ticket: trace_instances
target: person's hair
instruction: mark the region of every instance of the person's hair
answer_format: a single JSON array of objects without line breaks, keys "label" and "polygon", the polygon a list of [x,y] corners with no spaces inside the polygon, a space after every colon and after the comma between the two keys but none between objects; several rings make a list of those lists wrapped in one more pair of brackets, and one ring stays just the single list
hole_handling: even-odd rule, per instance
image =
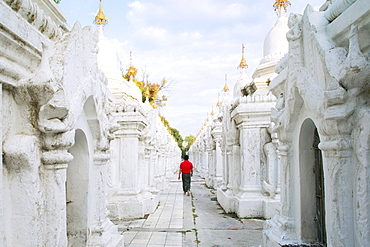
[{"label": "person's hair", "polygon": [[189,158],[189,156],[188,155],[184,155],[184,160],[188,160]]}]

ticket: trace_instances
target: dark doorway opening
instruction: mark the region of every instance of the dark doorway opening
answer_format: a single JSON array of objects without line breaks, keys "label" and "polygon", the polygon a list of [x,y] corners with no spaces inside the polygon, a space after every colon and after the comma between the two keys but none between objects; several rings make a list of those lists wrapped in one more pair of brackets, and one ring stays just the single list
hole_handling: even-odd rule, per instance
[{"label": "dark doorway opening", "polygon": [[315,176],[315,184],[316,206],[316,216],[315,220],[317,225],[317,242],[323,246],[326,246],[326,238],[325,215],[325,200],[324,179],[324,175],[323,164],[322,153],[318,146],[319,142],[320,144],[320,139],[318,133],[317,128],[315,128],[314,137],[314,141],[313,146],[315,157],[315,166],[314,170]]}]

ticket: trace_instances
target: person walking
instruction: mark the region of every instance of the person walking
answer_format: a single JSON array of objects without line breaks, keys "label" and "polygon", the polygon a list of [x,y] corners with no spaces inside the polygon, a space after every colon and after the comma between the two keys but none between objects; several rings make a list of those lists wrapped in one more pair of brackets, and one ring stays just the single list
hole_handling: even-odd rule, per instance
[{"label": "person walking", "polygon": [[182,174],[182,179],[184,195],[185,193],[188,197],[190,194],[190,189],[191,177],[193,174],[193,167],[192,163],[188,161],[189,157],[190,156],[186,155],[184,156],[184,160],[180,165],[178,179],[180,179],[180,175]]}]

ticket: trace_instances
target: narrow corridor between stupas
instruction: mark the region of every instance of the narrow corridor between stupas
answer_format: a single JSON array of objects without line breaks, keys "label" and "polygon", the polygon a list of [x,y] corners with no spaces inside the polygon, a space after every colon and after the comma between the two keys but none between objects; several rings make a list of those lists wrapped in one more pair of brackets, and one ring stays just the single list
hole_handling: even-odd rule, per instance
[{"label": "narrow corridor between stupas", "polygon": [[[236,0],[182,1],[178,0],[86,1],[46,0],[2,0],[0,4],[0,148],[0,247],[122,247],[126,246],[277,247],[370,247],[370,0],[313,0],[307,1],[272,0],[254,1]],[[190,195],[184,195],[179,175],[187,182],[193,166],[195,171]]]},{"label": "narrow corridor between stupas", "polygon": [[191,197],[183,194],[181,181],[177,180],[174,176],[170,183],[169,187],[161,193],[159,205],[153,214],[147,215],[143,219],[139,219],[115,222],[118,226],[119,232],[123,233],[125,240],[125,246],[134,247],[157,247],[164,246],[168,247],[195,246],[241,246],[245,247],[260,246],[262,242],[262,231],[264,220],[258,219],[238,219],[235,214],[226,214],[217,201],[214,189],[206,188],[205,180],[196,175],[192,179]]}]

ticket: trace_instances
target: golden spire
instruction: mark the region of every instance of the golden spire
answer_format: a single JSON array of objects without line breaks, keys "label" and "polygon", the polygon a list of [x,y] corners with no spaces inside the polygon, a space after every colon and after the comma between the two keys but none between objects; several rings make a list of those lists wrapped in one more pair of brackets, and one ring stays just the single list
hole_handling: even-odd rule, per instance
[{"label": "golden spire", "polygon": [[275,2],[273,6],[275,10],[275,11],[281,8],[284,8],[285,12],[287,10],[287,6],[290,6],[291,4],[289,0],[275,0]]},{"label": "golden spire", "polygon": [[240,63],[238,67],[239,68],[241,69],[248,68],[248,64],[246,62],[244,55],[244,44],[242,44],[242,58]]},{"label": "golden spire", "polygon": [[223,90],[224,92],[228,92],[229,90],[229,88],[227,82],[227,74],[225,74],[225,84]]},{"label": "golden spire", "polygon": [[103,0],[100,0],[100,5],[99,10],[95,18],[94,23],[99,26],[101,25],[105,26],[108,22],[103,11],[101,1]]},{"label": "golden spire", "polygon": [[127,77],[128,77],[130,81],[132,77],[133,79],[137,73],[137,69],[132,65],[132,53],[130,50],[130,66],[127,73]]},{"label": "golden spire", "polygon": [[215,114],[213,107],[212,105],[212,109],[211,116],[214,116]]},{"label": "golden spire", "polygon": [[216,105],[218,108],[221,104],[220,99],[220,93],[218,93],[218,103],[217,101]]}]

